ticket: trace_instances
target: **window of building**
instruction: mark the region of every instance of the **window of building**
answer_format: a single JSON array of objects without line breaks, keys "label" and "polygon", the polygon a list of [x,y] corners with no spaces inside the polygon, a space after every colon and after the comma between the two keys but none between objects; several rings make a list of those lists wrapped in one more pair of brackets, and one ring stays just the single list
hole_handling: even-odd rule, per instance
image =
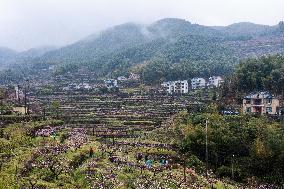
[{"label": "window of building", "polygon": [[247,107],[246,110],[246,112],[251,112],[251,107]]},{"label": "window of building", "polygon": [[262,99],[254,99],[254,104],[257,105],[261,105],[262,103]]},{"label": "window of building", "polygon": [[272,111],[272,107],[266,107],[266,111],[267,113],[271,113]]},{"label": "window of building", "polygon": [[272,103],[272,99],[268,99],[268,103],[272,104],[270,103]]},{"label": "window of building", "polygon": [[246,104],[251,104],[251,100],[247,99],[246,102]]}]

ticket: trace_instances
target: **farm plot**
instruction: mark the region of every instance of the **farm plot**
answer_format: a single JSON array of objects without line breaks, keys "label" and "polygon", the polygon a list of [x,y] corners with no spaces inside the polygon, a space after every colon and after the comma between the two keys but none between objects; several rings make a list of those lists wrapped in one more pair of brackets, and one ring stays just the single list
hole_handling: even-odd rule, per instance
[{"label": "farm plot", "polygon": [[60,101],[60,105],[56,111],[55,115],[50,107],[46,113],[47,117],[54,116],[65,121],[61,127],[53,127],[47,126],[42,128],[35,133],[35,137],[39,137],[42,141],[32,152],[30,158],[25,163],[20,173],[25,179],[24,186],[35,188],[54,188],[58,187],[71,188],[201,188],[210,185],[204,176],[197,175],[194,170],[184,166],[182,162],[182,158],[176,153],[174,144],[169,140],[163,140],[170,137],[171,133],[166,131],[172,115],[186,108],[188,101],[182,98],[175,98],[167,96],[133,96],[124,98],[115,96],[100,96],[84,95],[81,99],[77,95],[61,96],[39,98],[41,102],[48,107],[51,99]]}]

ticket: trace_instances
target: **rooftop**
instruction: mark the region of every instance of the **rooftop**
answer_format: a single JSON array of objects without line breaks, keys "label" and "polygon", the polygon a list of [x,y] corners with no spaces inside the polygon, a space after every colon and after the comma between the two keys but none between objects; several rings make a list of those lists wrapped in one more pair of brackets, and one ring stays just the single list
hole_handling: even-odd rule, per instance
[{"label": "rooftop", "polygon": [[261,91],[263,92],[255,92],[248,94],[250,95],[245,96],[245,99],[251,99],[264,98],[266,99],[273,98],[273,96],[270,92],[266,91]]}]

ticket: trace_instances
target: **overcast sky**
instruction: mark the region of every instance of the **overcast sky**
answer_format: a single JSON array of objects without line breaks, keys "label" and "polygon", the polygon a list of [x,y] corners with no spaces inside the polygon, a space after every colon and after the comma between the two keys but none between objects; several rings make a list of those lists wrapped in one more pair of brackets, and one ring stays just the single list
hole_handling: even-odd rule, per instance
[{"label": "overcast sky", "polygon": [[281,20],[284,20],[284,0],[0,0],[0,46],[5,46],[20,51],[35,47],[46,46],[61,46],[75,41],[85,37],[90,34],[104,29],[111,26],[127,22],[150,23],[159,19],[169,17],[173,17],[185,19],[191,22],[206,25],[228,25],[232,23],[246,21],[262,24],[275,25]]}]

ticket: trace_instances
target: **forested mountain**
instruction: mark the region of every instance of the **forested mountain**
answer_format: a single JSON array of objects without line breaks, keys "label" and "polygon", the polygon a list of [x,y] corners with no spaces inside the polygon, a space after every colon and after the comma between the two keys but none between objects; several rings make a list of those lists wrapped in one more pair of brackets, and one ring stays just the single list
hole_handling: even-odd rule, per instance
[{"label": "forested mountain", "polygon": [[[100,76],[113,75],[124,75],[130,70],[138,72],[143,75],[144,79],[150,82],[154,79],[156,80],[184,78],[184,79],[195,76],[207,76],[211,74],[228,74],[239,60],[245,58],[277,53],[284,54],[284,31],[282,22],[275,26],[268,26],[249,23],[240,23],[234,24],[224,27],[212,27],[193,24],[184,20],[172,18],[166,18],[149,25],[143,25],[132,23],[123,24],[89,36],[82,40],[70,45],[44,53],[36,57],[25,57],[21,59],[17,59],[16,63],[22,66],[11,66],[12,71],[16,67],[20,72],[25,68],[27,74],[36,69],[45,69],[52,65],[56,67],[55,74],[63,74],[68,71],[75,71],[82,66],[90,68],[88,70],[95,72]],[[159,72],[159,77],[152,77],[156,72]],[[156,69],[166,68],[161,72]]]},{"label": "forested mountain", "polygon": [[[97,34],[92,35],[76,43],[48,53],[38,59],[34,60],[34,62],[42,62],[51,64],[70,63],[91,63],[96,64],[97,61],[106,61],[114,56],[118,56],[128,50],[132,51],[136,48],[136,51],[146,51],[146,55],[149,48],[155,46],[150,53],[153,54],[159,50],[156,45],[160,43],[160,47],[173,42],[182,36],[189,35],[194,35],[211,36],[219,34],[220,37],[220,32],[205,26],[194,25],[186,21],[178,19],[163,19],[148,26],[138,25],[140,24],[129,23],[117,26]],[[127,56],[124,58],[132,59],[132,55],[128,53],[131,56]],[[140,53],[144,55],[144,52]]]},{"label": "forested mountain", "polygon": [[40,57],[46,53],[57,48],[53,47],[38,47],[40,48],[35,48],[29,49],[25,51],[21,52],[17,52],[7,48],[0,48],[0,69],[2,68],[9,67],[9,65],[13,65],[20,62],[21,63],[27,61],[27,62],[34,58]]},{"label": "forested mountain", "polygon": [[86,38],[78,42],[51,52],[46,53],[45,55],[39,58],[34,60],[34,63],[41,62],[49,64],[72,63],[89,63],[93,61],[97,58],[121,49],[128,48],[132,47],[132,46],[144,43],[148,40],[146,36],[142,34],[140,25],[129,23],[127,24],[123,24],[107,30],[99,34],[93,35]]},{"label": "forested mountain", "polygon": [[232,77],[231,81],[232,80],[236,91],[243,92],[248,92],[256,90],[259,91],[264,90],[268,90],[276,94],[284,94],[284,56],[273,55],[275,56],[262,57],[255,59],[249,59],[240,63],[237,67],[235,72]]},{"label": "forested mountain", "polygon": [[167,18],[158,21],[154,23],[147,27],[147,29],[158,37],[170,38],[183,35],[197,35],[209,37],[223,37],[223,33],[211,27],[199,25],[197,24],[193,24],[185,20],[174,18]]},{"label": "forested mountain", "polygon": [[34,58],[42,56],[46,53],[48,52],[56,49],[56,47],[50,46],[46,46],[42,47],[29,49],[20,53],[18,53],[17,58]]},{"label": "forested mountain", "polygon": [[7,48],[0,47],[0,69],[2,65],[3,67],[6,63],[8,61],[12,58],[17,54],[17,52]]},{"label": "forested mountain", "polygon": [[223,27],[221,26],[214,27],[214,28],[227,34],[231,36],[242,36],[251,37],[263,35],[268,34],[274,31],[275,30],[275,26],[273,27],[266,25],[261,25],[248,22],[242,22],[238,23],[235,23],[228,26]]}]

